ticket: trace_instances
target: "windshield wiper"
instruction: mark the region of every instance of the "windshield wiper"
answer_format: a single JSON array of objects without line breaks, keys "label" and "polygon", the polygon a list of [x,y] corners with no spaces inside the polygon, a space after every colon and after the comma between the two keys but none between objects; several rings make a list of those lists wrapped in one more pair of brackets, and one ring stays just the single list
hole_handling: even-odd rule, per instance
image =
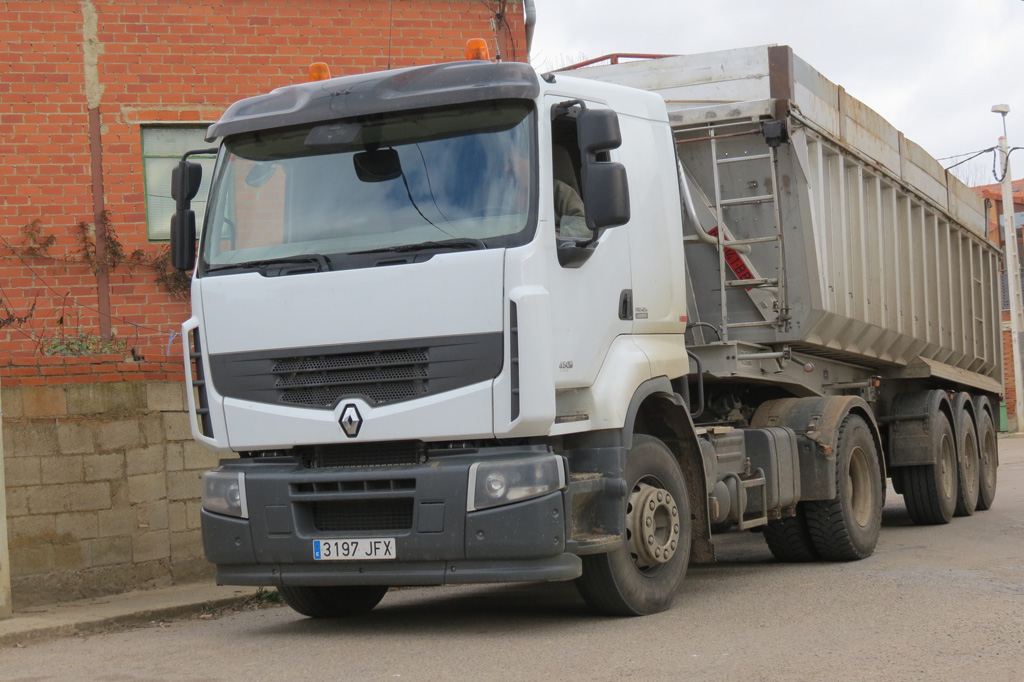
[{"label": "windshield wiper", "polygon": [[315,272],[331,271],[330,260],[322,254],[301,254],[296,255],[263,260],[207,266],[206,273],[234,270],[255,270],[262,271],[274,266],[311,263],[317,266]]},{"label": "windshield wiper", "polygon": [[458,238],[454,239],[439,241],[431,241],[393,246],[363,251],[354,252],[348,255],[357,255],[375,253],[397,252],[397,253],[437,249],[451,248],[456,249],[487,249],[486,245],[482,240],[469,238]]}]

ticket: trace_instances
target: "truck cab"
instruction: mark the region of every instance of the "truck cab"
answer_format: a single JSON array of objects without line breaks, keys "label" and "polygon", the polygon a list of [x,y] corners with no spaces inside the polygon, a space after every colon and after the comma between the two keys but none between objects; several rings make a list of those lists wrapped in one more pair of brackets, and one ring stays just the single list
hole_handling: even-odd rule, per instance
[{"label": "truck cab", "polygon": [[[542,79],[527,65],[461,62],[305,83],[235,103],[207,133],[222,140],[195,265],[191,318],[185,325],[195,438],[213,450],[237,454],[206,475],[202,523],[205,549],[223,583],[291,587],[385,585],[578,578],[582,556],[622,542],[625,455],[638,405],[655,394],[679,404],[669,379],[687,374],[685,292],[680,211],[672,139],[661,97],[628,88],[566,77]],[[574,215],[558,215],[558,202],[575,204]],[[668,543],[686,546],[677,525]]]}]

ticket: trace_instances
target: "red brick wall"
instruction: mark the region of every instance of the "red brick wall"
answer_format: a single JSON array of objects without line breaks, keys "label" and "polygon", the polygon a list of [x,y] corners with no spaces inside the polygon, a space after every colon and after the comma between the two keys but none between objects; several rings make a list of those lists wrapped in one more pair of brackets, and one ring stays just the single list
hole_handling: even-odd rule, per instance
[{"label": "red brick wall", "polygon": [[[161,361],[126,361],[125,355],[97,354],[86,356],[17,355],[7,360],[3,373],[5,385],[37,386],[82,383],[110,383],[128,380],[133,381],[155,381],[180,380],[183,375],[183,361],[173,357],[166,358]],[[171,352],[179,352],[176,345]]]},{"label": "red brick wall", "polygon": [[[304,80],[310,62],[326,61],[335,76],[387,68],[397,67],[461,59],[467,38],[484,37],[493,46],[489,9],[498,9],[499,1],[357,0],[207,0],[203,2],[164,0],[58,2],[5,0],[0,17],[0,252],[0,371],[6,385],[28,382],[31,377],[54,382],[58,370],[79,378],[82,361],[50,361],[45,353],[55,339],[100,333],[102,286],[93,270],[82,261],[79,226],[94,227],[94,214],[88,108],[99,105],[104,211],[126,254],[140,248],[149,260],[164,248],[147,240],[140,125],[155,122],[213,122],[233,100]],[[111,331],[127,345],[121,362],[88,377],[123,376],[127,379],[154,378],[178,367],[178,338],[168,351],[168,343],[187,314],[187,301],[158,284],[152,265],[120,265],[109,274],[109,318]],[[504,59],[526,59],[521,2],[504,2],[509,29],[498,32]],[[88,54],[97,56],[93,80],[89,80]],[[96,358],[101,367],[111,358]],[[138,359],[126,364],[124,354]]]}]

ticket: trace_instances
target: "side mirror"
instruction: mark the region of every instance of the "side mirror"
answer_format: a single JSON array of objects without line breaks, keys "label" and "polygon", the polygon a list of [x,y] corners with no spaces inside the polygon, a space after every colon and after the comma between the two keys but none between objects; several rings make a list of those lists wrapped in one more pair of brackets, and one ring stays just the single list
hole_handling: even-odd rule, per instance
[{"label": "side mirror", "polygon": [[626,170],[622,164],[614,162],[586,162],[583,169],[584,185],[584,204],[587,227],[594,231],[604,228],[622,225],[630,221],[630,205]]},{"label": "side mirror", "polygon": [[582,187],[587,227],[595,232],[603,228],[619,226],[630,221],[630,207],[626,170],[622,164],[608,161],[607,152],[622,145],[622,139],[617,114],[611,109],[583,109],[577,119],[577,140],[582,156]]},{"label": "side mirror", "polygon": [[172,171],[172,179],[171,196],[177,203],[177,208],[181,210],[184,201],[184,208],[188,208],[190,201],[197,195],[202,179],[202,168],[200,164],[182,159]]},{"label": "side mirror", "polygon": [[577,121],[577,134],[578,142],[581,152],[589,157],[605,151],[617,148],[621,145],[622,141],[618,119],[615,111],[608,109],[585,109],[579,113]]},{"label": "side mirror", "polygon": [[187,161],[184,157],[172,171],[171,194],[176,203],[176,210],[171,220],[171,260],[173,268],[183,271],[191,269],[195,265],[196,251],[196,221],[195,214],[191,207],[191,200],[197,195],[202,179],[202,168],[200,164]]},{"label": "side mirror", "polygon": [[171,219],[171,261],[174,268],[181,271],[186,271],[194,268],[196,255],[196,225],[195,212],[191,210],[177,210]]}]

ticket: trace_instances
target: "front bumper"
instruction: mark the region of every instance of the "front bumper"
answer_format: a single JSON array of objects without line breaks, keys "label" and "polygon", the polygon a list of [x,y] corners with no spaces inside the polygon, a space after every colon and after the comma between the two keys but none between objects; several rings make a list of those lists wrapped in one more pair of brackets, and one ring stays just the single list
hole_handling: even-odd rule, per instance
[{"label": "front bumper", "polygon": [[[581,574],[581,560],[567,551],[567,490],[559,490],[532,499],[478,511],[467,511],[469,471],[474,462],[551,455],[545,447],[489,447],[469,453],[433,456],[418,464],[388,467],[306,469],[294,458],[226,460],[221,469],[244,472],[249,518],[245,519],[201,511],[203,539],[207,559],[216,564],[220,584],[260,585],[346,585],[369,584],[412,585],[573,579]],[[313,561],[314,539],[382,538],[395,538],[397,558],[385,561]]]},{"label": "front bumper", "polygon": [[373,565],[278,564],[217,565],[217,584],[263,586],[297,585],[312,586],[360,585],[419,586],[427,585],[571,580],[580,576],[582,571],[582,559],[572,554],[564,553],[552,558],[524,561],[507,560],[432,562],[379,562]]}]

